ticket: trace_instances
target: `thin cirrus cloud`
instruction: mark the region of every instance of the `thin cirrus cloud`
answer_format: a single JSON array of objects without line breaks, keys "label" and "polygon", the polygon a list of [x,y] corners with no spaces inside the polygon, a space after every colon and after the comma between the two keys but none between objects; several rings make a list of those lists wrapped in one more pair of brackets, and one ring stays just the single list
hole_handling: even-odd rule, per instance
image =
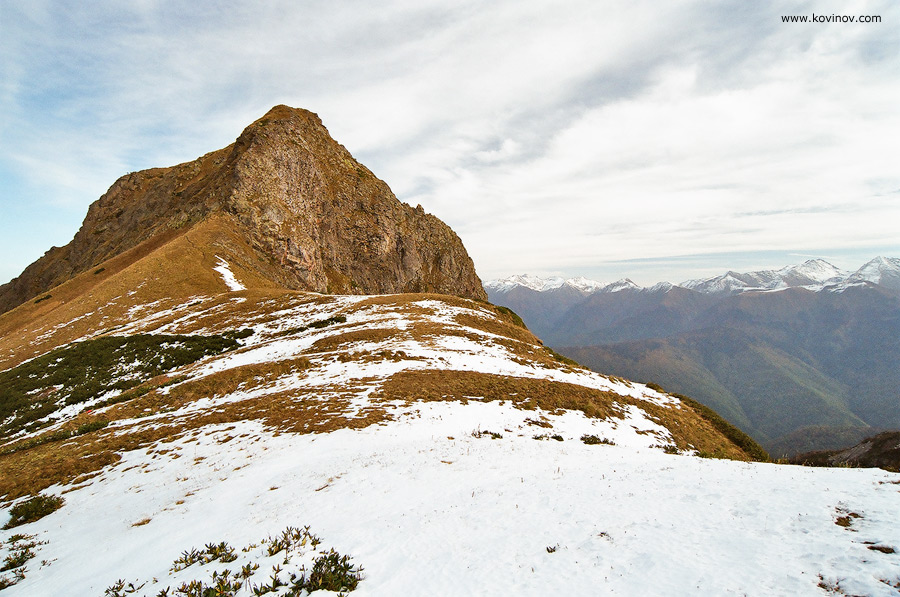
[{"label": "thin cirrus cloud", "polygon": [[[682,279],[757,257],[771,267],[792,253],[851,259],[865,251],[900,250],[891,222],[900,221],[899,178],[891,156],[900,155],[900,75],[896,58],[900,49],[900,9],[888,2],[818,3],[593,2],[532,0],[481,2],[234,2],[189,4],[151,0],[132,3],[98,2],[85,6],[38,0],[2,8],[0,159],[0,205],[10,217],[0,222],[0,279],[9,279],[52,244],[65,244],[77,228],[88,205],[125,171],[182,162],[232,142],[242,128],[279,102],[319,112],[330,132],[409,204],[420,203],[459,232],[483,278],[526,272],[611,278],[627,275],[642,283]],[[781,14],[880,14],[882,23],[787,24]]]}]

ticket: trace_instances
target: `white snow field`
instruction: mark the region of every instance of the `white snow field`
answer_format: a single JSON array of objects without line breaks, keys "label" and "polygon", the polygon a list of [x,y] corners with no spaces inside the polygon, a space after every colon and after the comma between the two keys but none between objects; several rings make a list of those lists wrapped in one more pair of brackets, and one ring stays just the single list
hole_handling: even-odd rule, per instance
[{"label": "white snow field", "polygon": [[[135,594],[153,595],[193,578],[208,582],[213,571],[230,567],[221,563],[196,564],[170,577],[169,568],[185,550],[224,540],[238,549],[289,527],[310,526],[326,547],[351,556],[363,569],[356,595],[821,595],[829,593],[897,595],[900,578],[900,556],[869,549],[868,544],[900,548],[900,476],[878,470],[825,469],[704,459],[620,445],[587,445],[578,440],[595,423],[574,412],[560,417],[544,413],[565,441],[535,440],[524,413],[504,403],[423,403],[407,408],[408,415],[383,425],[312,435],[273,435],[255,421],[203,429],[192,438],[177,441],[169,456],[136,451],[81,489],[67,493],[65,507],[39,521],[13,529],[43,541],[24,580],[4,591],[9,595],[101,595],[119,579],[145,586]],[[264,560],[253,583],[264,584],[280,557]],[[837,518],[851,512],[859,515],[848,529],[836,524]],[[471,435],[480,429],[501,433],[500,439]],[[237,595],[253,595],[249,585]]]},{"label": "white snow field", "polygon": [[[300,434],[279,432],[257,420],[199,426],[180,436],[122,454],[122,460],[79,485],[53,485],[42,492],[65,497],[65,506],[38,521],[0,532],[0,561],[11,555],[14,534],[27,534],[36,542],[23,580],[3,590],[2,596],[183,595],[176,588],[194,579],[211,585],[213,573],[260,564],[235,595],[247,597],[271,581],[275,565],[282,581],[331,547],[363,569],[354,595],[775,595],[900,595],[900,475],[879,470],[822,469],[710,459],[663,452],[671,436],[634,404],[624,407],[622,418],[588,418],[579,411],[524,410],[507,401],[483,401],[473,395],[466,400],[378,403],[394,417],[364,428]],[[512,341],[464,324],[490,310],[425,300],[399,305],[370,303],[371,297],[317,297],[254,303],[241,296],[215,300],[198,297],[176,308],[144,306],[122,333],[206,333],[238,321],[255,329],[241,349],[209,358],[184,370],[192,380],[236,367],[306,356],[308,370],[128,420],[115,420],[108,429],[120,434],[190,417],[264,394],[292,390],[348,395],[347,418],[370,406],[381,383],[399,370],[450,369],[562,381],[608,390],[653,404],[680,408],[678,400],[643,386],[562,365],[555,367],[514,356]],[[330,335],[393,329],[392,336],[362,335],[342,348],[347,354],[370,355],[386,351],[398,358],[362,358],[345,362],[316,344]],[[171,569],[185,551],[224,541],[234,548],[237,559]],[[268,556],[262,539],[305,526],[323,542]],[[407,327],[443,325],[434,336],[404,335]],[[614,444],[584,444],[586,434]],[[285,595],[290,587],[282,586],[266,594]],[[333,318],[326,328],[308,324]]]}]

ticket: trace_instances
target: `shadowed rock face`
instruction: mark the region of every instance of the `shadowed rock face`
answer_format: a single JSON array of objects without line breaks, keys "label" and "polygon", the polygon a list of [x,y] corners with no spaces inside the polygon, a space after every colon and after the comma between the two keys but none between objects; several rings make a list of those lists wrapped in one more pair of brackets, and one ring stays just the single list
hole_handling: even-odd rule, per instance
[{"label": "shadowed rock face", "polygon": [[852,447],[842,450],[830,450],[811,452],[798,455],[792,458],[790,462],[798,464],[807,464],[815,466],[841,466],[862,467],[866,468],[877,467],[896,472],[900,470],[900,431],[887,431],[868,438]]},{"label": "shadowed rock face", "polygon": [[0,286],[0,312],[6,311],[158,234],[178,234],[214,211],[227,211],[240,222],[242,234],[263,260],[279,267],[266,269],[273,282],[288,288],[330,293],[367,294],[407,292],[434,292],[481,299],[487,299],[471,260],[457,235],[437,218],[398,201],[389,188],[331,137],[315,113],[278,105],[244,130],[233,145],[180,165],[131,173],[119,179],[89,210],[80,230],[67,246],[53,248],[10,283]]}]

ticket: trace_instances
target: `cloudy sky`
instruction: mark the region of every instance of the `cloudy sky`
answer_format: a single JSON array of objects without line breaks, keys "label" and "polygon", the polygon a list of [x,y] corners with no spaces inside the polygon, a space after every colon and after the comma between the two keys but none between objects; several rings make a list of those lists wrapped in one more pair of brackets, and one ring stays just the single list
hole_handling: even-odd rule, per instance
[{"label": "cloudy sky", "polygon": [[[640,284],[791,264],[816,256],[853,269],[875,255],[900,255],[900,2],[849,2],[514,0],[271,1],[235,2],[2,0],[0,8],[0,283],[13,277],[51,246],[69,242],[91,204],[124,172],[184,162],[231,143],[247,125],[279,102],[317,112],[332,135],[388,184],[402,201],[423,207],[451,225],[463,239],[483,280],[522,272],[613,280],[627,275]],[[876,23],[784,23],[782,15],[879,16]]]}]

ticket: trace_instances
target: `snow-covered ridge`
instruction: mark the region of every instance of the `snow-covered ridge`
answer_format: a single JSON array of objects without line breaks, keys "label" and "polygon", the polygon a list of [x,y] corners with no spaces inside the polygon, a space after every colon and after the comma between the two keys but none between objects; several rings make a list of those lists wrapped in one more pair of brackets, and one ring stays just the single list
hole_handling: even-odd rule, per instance
[{"label": "snow-covered ridge", "polygon": [[852,286],[869,283],[883,286],[892,290],[900,290],[900,259],[894,258],[877,257],[853,272],[844,271],[822,259],[813,259],[797,265],[787,266],[777,270],[764,270],[744,273],[729,271],[724,274],[707,278],[687,280],[675,285],[663,281],[650,287],[642,287],[627,279],[606,283],[580,277],[567,279],[556,277],[544,279],[533,275],[519,275],[486,282],[484,288],[499,293],[506,293],[517,287],[525,287],[542,293],[568,285],[586,294],[598,292],[614,292],[622,290],[639,290],[651,292],[665,292],[677,286],[706,294],[721,295],[737,294],[749,291],[773,291],[799,287],[814,291],[841,291]]},{"label": "snow-covered ridge", "polygon": [[[188,333],[206,335],[253,328],[253,334],[242,341],[242,349],[213,356],[171,373],[197,380],[242,367],[265,367],[299,358],[309,359],[303,375],[286,374],[270,383],[258,384],[249,379],[239,391],[212,396],[158,416],[147,416],[144,421],[189,416],[218,407],[278,393],[317,393],[322,396],[359,394],[349,415],[374,407],[368,397],[397,372],[458,371],[573,384],[660,406],[677,406],[679,401],[645,386],[561,363],[544,354],[540,359],[529,356],[544,350],[523,341],[520,353],[510,346],[511,339],[464,321],[486,320],[488,329],[497,314],[489,308],[473,303],[464,306],[436,300],[396,301],[365,296],[329,296],[300,294],[257,302],[225,293],[216,297],[192,297],[182,304],[166,306],[157,302],[135,305],[128,311],[128,323],[115,327],[116,335]],[[115,396],[104,396],[90,402],[61,407],[43,419],[52,425],[15,438],[16,441],[57,429],[101,401]],[[669,442],[663,437],[648,437],[648,442],[663,446]],[[91,333],[75,341],[89,340],[96,335]],[[335,341],[340,349],[324,349]],[[346,335],[356,340],[338,341]]]}]

